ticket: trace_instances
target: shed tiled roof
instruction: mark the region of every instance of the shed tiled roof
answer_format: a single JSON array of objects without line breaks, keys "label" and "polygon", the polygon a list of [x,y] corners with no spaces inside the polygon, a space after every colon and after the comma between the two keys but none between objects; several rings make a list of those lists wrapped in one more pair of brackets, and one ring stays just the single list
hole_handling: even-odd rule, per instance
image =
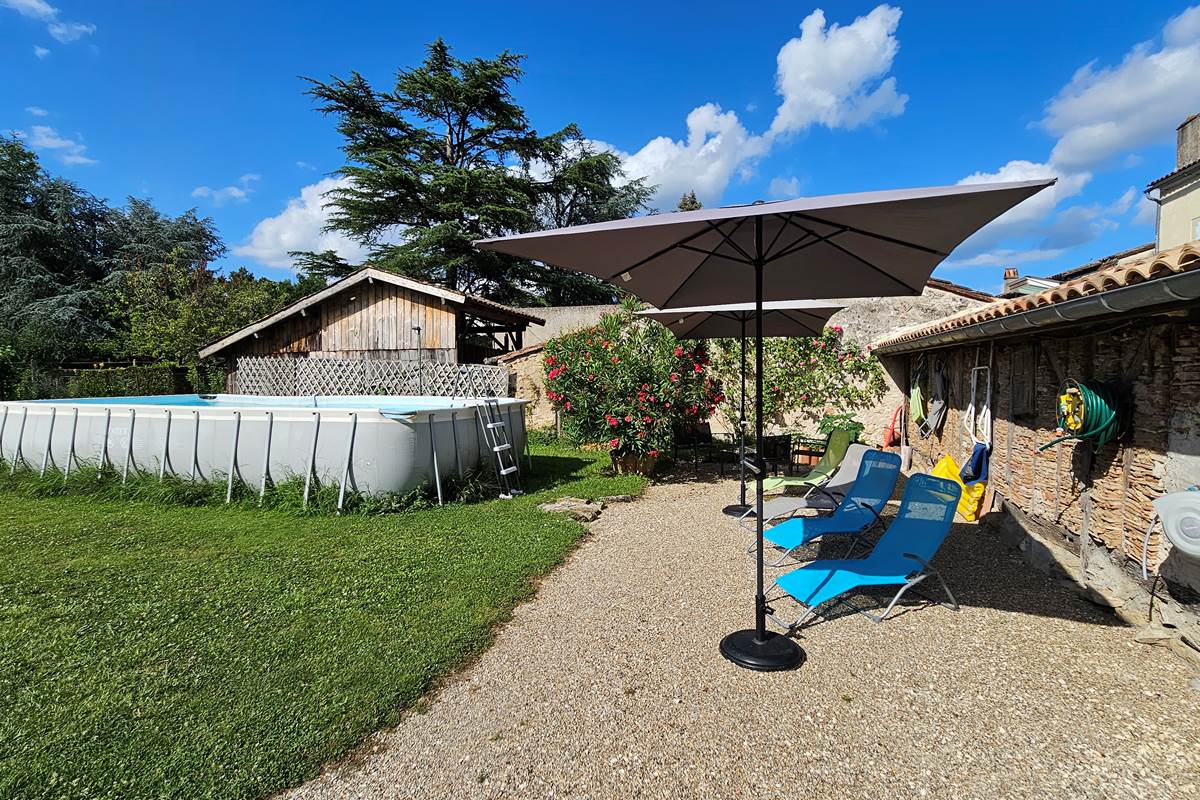
[{"label": "shed tiled roof", "polygon": [[1200,242],[1192,242],[1182,246],[1122,264],[1100,269],[1036,294],[1000,301],[925,324],[893,332],[873,345],[877,349],[907,342],[1004,317],[1023,313],[1034,309],[1100,293],[1184,272],[1200,269]]}]

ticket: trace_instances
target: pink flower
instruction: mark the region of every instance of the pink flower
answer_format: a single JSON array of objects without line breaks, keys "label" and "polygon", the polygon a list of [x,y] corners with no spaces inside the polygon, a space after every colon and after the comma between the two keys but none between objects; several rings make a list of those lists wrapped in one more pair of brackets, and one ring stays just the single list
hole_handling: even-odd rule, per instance
[{"label": "pink flower", "polygon": [[632,416],[630,415],[626,415],[624,419],[625,419],[625,422],[632,422]]},{"label": "pink flower", "polygon": [[703,371],[703,366],[699,363],[695,363],[694,366],[694,372],[697,373],[702,373]]},{"label": "pink flower", "polygon": [[658,453],[660,452],[656,449],[652,449],[648,451],[648,455],[651,457],[657,457]]},{"label": "pink flower", "polygon": [[652,421],[651,417],[647,415],[642,417],[643,422],[648,423]]},{"label": "pink flower", "polygon": [[610,449],[616,449],[619,445],[619,438],[612,438],[609,443]]},{"label": "pink flower", "polygon": [[684,351],[681,345],[674,348],[674,355],[677,357],[681,357]]},{"label": "pink flower", "polygon": [[611,361],[614,365],[615,364],[619,363],[619,359],[616,355],[611,357]]},{"label": "pink flower", "polygon": [[571,403],[570,401],[566,401],[564,407],[567,411],[571,409]]},{"label": "pink flower", "polygon": [[671,373],[669,379],[673,382],[677,382],[679,379],[679,374],[677,373]]}]

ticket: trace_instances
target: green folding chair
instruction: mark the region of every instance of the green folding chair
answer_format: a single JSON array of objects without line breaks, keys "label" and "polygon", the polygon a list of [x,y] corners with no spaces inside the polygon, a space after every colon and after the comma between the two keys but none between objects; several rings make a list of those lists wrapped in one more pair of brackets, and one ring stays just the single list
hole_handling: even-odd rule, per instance
[{"label": "green folding chair", "polygon": [[763,490],[768,493],[782,491],[789,488],[809,488],[821,485],[828,481],[840,465],[853,441],[853,437],[849,431],[840,428],[832,431],[820,460],[809,472],[802,476],[777,476],[764,479]]}]

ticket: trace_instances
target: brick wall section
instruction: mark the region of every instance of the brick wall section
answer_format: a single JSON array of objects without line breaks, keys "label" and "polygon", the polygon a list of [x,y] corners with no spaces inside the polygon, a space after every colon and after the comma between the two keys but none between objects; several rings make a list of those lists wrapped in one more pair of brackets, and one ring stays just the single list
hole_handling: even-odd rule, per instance
[{"label": "brick wall section", "polygon": [[[1200,406],[1200,324],[1148,323],[1131,324],[1109,332],[1023,338],[996,342],[991,350],[993,433],[990,467],[992,487],[1035,521],[1050,524],[1077,547],[1085,529],[1085,502],[1092,504],[1086,527],[1091,542],[1102,546],[1127,572],[1140,574],[1142,541],[1153,512],[1151,501],[1167,491],[1183,488],[1197,479],[1191,475],[1175,474],[1175,485],[1168,485],[1169,435],[1173,427],[1179,435],[1181,410]],[[1069,440],[1039,454],[1035,448],[1053,438],[1056,425],[1057,396],[1064,379],[1117,381],[1123,378],[1131,382],[1133,410],[1130,433],[1120,441],[1108,444],[1093,456],[1090,493],[1086,492],[1091,445]],[[961,425],[969,398],[971,366],[988,363],[990,342],[926,352],[930,373],[935,359],[945,359],[950,380],[950,403],[945,423],[939,435],[921,440],[909,425],[914,470],[927,471],[943,454],[950,453],[961,466],[970,452],[972,441]],[[1156,568],[1164,555],[1157,531],[1151,540],[1150,567]],[[1019,406],[1022,393],[1032,390],[1032,408]],[[1183,430],[1195,448],[1196,429]],[[928,380],[922,388],[927,400],[932,396]],[[909,371],[916,364],[916,354],[908,356]]]}]

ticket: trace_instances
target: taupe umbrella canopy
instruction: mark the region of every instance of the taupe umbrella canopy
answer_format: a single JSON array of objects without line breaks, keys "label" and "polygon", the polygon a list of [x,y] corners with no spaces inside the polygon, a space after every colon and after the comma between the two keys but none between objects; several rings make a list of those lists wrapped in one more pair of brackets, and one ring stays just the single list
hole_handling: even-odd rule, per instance
[{"label": "taupe umbrella canopy", "polygon": [[[721,305],[646,310],[637,313],[657,320],[682,339],[740,338],[744,336],[748,325],[753,333],[757,307],[753,302]],[[802,337],[819,336],[832,315],[844,307],[817,301],[800,300],[762,303],[762,337]]]},{"label": "taupe umbrella canopy", "polygon": [[647,216],[478,241],[478,246],[601,277],[659,308],[755,301],[755,265],[763,266],[762,301],[920,294],[933,269],[968,236],[1033,194],[1053,184],[1053,179],[846,194]]}]

